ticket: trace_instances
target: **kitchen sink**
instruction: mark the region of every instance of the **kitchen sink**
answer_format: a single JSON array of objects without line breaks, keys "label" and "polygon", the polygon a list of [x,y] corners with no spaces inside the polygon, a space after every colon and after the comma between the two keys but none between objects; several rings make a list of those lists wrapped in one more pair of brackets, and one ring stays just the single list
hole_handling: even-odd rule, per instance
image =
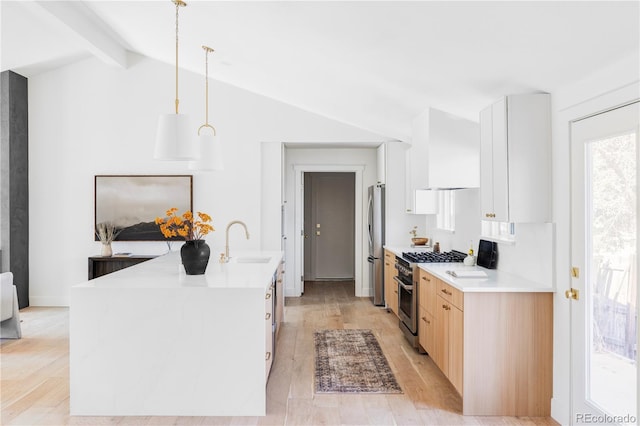
[{"label": "kitchen sink", "polygon": [[232,261],[236,260],[235,261],[235,263],[267,263],[272,259],[269,257],[253,257],[248,256],[244,257],[236,257],[234,260],[232,257]]}]

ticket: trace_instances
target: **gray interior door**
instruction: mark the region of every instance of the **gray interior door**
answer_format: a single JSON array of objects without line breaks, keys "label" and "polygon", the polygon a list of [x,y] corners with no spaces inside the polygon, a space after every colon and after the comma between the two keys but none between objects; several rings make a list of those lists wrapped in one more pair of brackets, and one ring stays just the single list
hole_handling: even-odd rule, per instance
[{"label": "gray interior door", "polygon": [[355,173],[317,172],[315,173],[305,173],[305,233],[306,237],[305,252],[305,279],[317,281],[328,280],[350,280],[354,279],[355,263]]}]

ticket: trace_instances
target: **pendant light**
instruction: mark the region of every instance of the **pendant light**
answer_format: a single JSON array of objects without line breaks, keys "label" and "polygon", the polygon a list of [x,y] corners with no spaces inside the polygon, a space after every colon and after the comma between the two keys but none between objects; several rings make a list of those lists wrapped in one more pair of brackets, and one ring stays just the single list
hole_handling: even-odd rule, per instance
[{"label": "pendant light", "polygon": [[154,155],[154,158],[158,160],[194,160],[199,158],[197,142],[193,129],[191,120],[189,116],[179,113],[178,82],[178,20],[180,7],[185,7],[186,3],[181,0],[172,0],[176,7],[176,15],[175,72],[176,76],[175,87],[175,114],[169,114],[161,115],[158,122]]},{"label": "pendant light", "polygon": [[[205,171],[220,170],[224,169],[222,158],[222,152],[220,141],[216,133],[216,129],[208,123],[209,109],[209,90],[208,67],[208,55],[215,50],[206,46],[202,46],[205,52],[205,124],[199,127],[198,132],[198,143],[200,152],[200,156],[199,160],[189,162],[189,169]],[[202,128],[209,128],[214,134],[201,134]]]}]

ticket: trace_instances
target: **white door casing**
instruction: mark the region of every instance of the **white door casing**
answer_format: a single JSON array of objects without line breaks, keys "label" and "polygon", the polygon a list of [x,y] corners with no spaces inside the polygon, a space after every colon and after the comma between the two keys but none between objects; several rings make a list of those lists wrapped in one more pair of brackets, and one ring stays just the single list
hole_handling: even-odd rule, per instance
[{"label": "white door casing", "polygon": [[303,293],[304,259],[304,193],[303,188],[305,172],[355,172],[355,267],[354,276],[356,297],[369,297],[368,289],[364,279],[363,236],[363,227],[366,222],[363,217],[363,193],[365,189],[363,185],[363,179],[364,165],[307,165],[299,164],[294,166],[295,183],[294,188],[295,197],[294,231],[297,236],[295,239],[294,254],[294,294],[299,296]]}]

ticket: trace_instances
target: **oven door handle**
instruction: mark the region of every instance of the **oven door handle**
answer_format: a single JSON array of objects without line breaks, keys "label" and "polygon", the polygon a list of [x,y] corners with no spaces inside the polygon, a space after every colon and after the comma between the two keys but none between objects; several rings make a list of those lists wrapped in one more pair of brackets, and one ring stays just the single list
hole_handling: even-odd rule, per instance
[{"label": "oven door handle", "polygon": [[408,285],[401,281],[398,277],[394,277],[394,280],[402,287],[407,291],[410,292],[414,291],[413,290],[413,285]]}]

